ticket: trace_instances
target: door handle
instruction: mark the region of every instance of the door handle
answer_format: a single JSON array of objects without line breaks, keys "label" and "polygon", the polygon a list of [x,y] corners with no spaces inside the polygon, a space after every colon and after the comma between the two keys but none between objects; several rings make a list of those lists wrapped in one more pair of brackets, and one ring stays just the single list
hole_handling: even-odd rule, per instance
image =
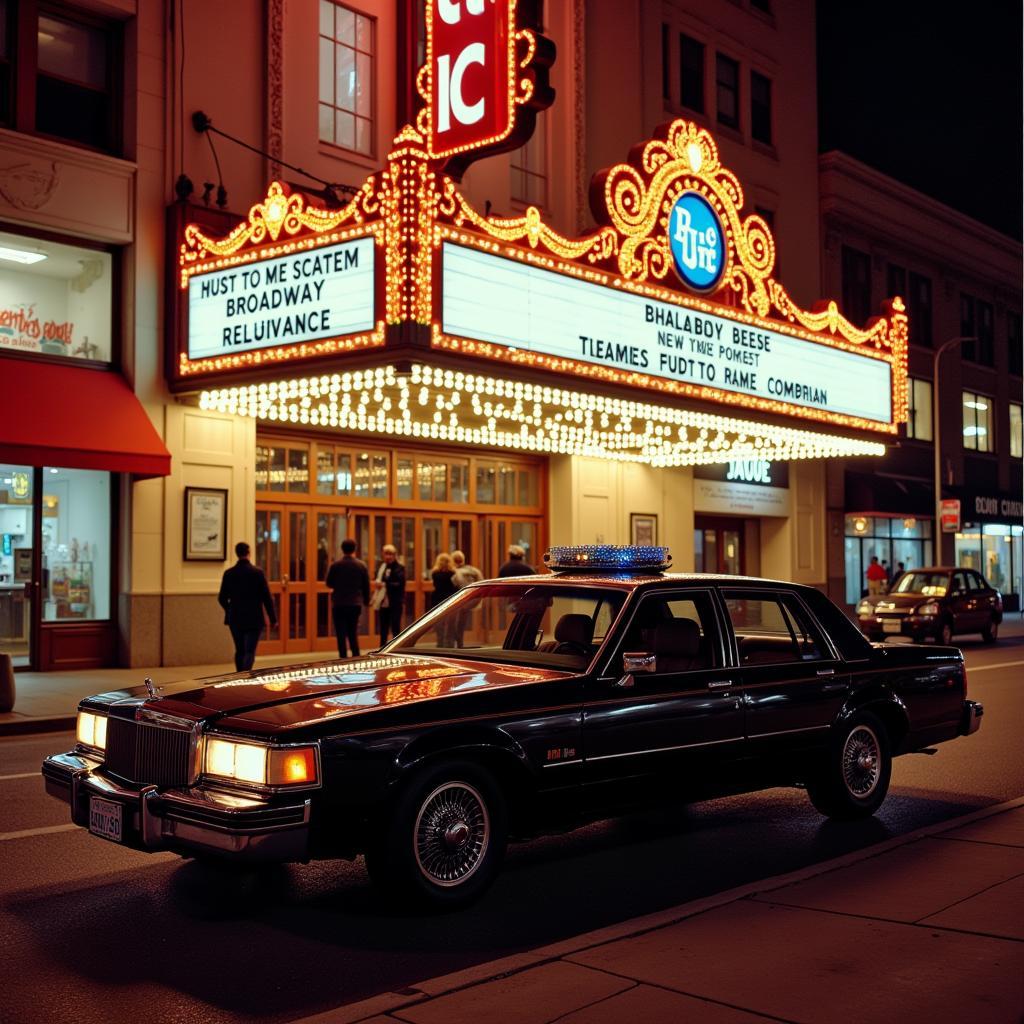
[{"label": "door handle", "polygon": [[731,680],[722,680],[718,681],[712,681],[707,684],[707,689],[717,690],[730,688],[733,684]]},{"label": "door handle", "polygon": [[835,670],[831,668],[823,669],[817,670],[816,675],[819,677],[825,677],[834,675]]}]

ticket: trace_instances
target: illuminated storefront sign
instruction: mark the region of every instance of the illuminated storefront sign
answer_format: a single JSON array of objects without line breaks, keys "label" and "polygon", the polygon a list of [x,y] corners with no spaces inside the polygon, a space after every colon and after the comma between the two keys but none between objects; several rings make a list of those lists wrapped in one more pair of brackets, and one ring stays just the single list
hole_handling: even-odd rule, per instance
[{"label": "illuminated storefront sign", "polygon": [[882,359],[812,342],[761,325],[753,326],[720,316],[627,293],[473,249],[448,243],[443,246],[443,292],[442,329],[444,333],[581,362],[694,384],[888,424],[892,415],[891,365]]},{"label": "illuminated storefront sign", "polygon": [[188,281],[188,359],[194,360],[321,339],[334,338],[370,331],[374,325],[374,240],[367,237],[259,262],[241,263],[230,268],[191,276]]}]

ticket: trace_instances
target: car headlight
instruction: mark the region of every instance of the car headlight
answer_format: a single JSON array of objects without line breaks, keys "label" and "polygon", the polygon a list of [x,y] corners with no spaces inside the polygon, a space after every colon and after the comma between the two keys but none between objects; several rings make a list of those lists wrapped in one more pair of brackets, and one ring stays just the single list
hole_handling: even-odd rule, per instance
[{"label": "car headlight", "polygon": [[213,737],[207,737],[204,761],[204,774],[218,778],[261,786],[314,785],[318,782],[316,748],[312,746],[277,748]]},{"label": "car headlight", "polygon": [[859,615],[871,615],[873,610],[871,605],[867,600],[863,600],[857,605],[856,612]]},{"label": "car headlight", "polygon": [[932,616],[939,614],[939,605],[935,602],[927,602],[917,607],[917,615]]},{"label": "car headlight", "polygon": [[79,711],[77,718],[77,740],[80,745],[101,751],[105,751],[107,727],[107,716],[85,711]]}]

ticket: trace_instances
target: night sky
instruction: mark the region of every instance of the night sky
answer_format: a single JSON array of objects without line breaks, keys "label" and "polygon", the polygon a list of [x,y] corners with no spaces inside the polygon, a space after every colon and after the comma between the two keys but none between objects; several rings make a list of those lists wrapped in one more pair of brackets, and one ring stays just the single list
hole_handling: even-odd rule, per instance
[{"label": "night sky", "polygon": [[1022,6],[1019,0],[978,0],[965,6],[921,0],[818,0],[819,134],[821,151],[838,149],[1015,238],[1022,238]]}]

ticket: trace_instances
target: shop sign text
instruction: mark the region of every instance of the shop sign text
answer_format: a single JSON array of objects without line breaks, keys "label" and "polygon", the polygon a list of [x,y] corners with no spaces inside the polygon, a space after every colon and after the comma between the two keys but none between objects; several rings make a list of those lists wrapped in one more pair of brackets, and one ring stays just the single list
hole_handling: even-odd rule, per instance
[{"label": "shop sign text", "polygon": [[188,357],[193,360],[238,352],[343,336],[371,330],[374,324],[374,241],[370,237],[190,277],[188,288]]},{"label": "shop sign text", "polygon": [[677,272],[685,285],[697,291],[709,291],[717,285],[723,272],[725,252],[723,234],[718,216],[705,198],[694,192],[685,192],[675,201],[669,221],[669,241]]},{"label": "shop sign text", "polygon": [[71,354],[74,334],[74,323],[70,321],[45,320],[36,315],[35,305],[0,308],[0,347],[32,352],[66,355]]}]

